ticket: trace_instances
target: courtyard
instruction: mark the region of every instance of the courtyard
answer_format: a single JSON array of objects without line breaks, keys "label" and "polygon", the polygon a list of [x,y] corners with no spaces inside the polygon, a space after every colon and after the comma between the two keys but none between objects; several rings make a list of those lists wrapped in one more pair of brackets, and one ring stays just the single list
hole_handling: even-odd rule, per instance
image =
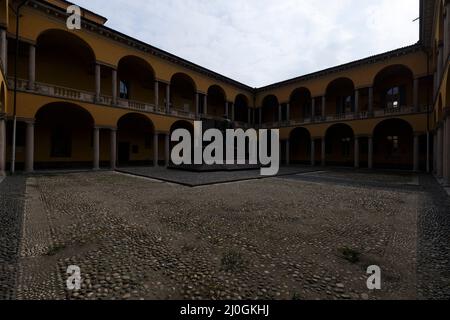
[{"label": "courtyard", "polygon": [[[6,177],[0,184],[0,237],[0,299],[270,299],[290,300],[317,299],[450,299],[450,199],[432,176],[411,174],[333,169],[283,168],[279,177],[257,179],[252,172],[241,172],[242,181],[221,172],[214,181],[214,173],[208,173],[204,180],[199,173],[195,184],[186,183],[191,173],[180,173],[179,184],[173,171],[164,173],[164,169],[128,169],[118,172],[77,172],[61,174],[43,173],[34,175]],[[66,290],[67,269],[71,265],[80,266],[82,280],[81,291]],[[382,271],[382,290],[367,290],[367,266],[378,265]]]}]

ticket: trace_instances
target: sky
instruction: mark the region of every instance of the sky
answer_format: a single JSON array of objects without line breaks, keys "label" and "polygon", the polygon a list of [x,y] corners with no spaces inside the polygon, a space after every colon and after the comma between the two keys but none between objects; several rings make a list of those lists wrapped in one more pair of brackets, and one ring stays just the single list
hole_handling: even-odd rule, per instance
[{"label": "sky", "polygon": [[108,18],[107,26],[125,34],[252,87],[260,87],[416,43],[419,39],[419,21],[412,21],[419,17],[419,0],[127,0],[76,0],[72,2]]}]

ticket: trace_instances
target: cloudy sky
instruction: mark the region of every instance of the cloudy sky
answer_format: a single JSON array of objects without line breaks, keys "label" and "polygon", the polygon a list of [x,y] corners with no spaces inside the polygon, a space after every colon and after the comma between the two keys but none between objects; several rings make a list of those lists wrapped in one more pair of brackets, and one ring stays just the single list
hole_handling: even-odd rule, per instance
[{"label": "cloudy sky", "polygon": [[253,87],[259,87],[404,46],[417,42],[419,34],[419,21],[413,22],[419,16],[419,0],[200,0],[73,0],[76,4],[91,10],[108,18],[107,26],[114,29]]}]

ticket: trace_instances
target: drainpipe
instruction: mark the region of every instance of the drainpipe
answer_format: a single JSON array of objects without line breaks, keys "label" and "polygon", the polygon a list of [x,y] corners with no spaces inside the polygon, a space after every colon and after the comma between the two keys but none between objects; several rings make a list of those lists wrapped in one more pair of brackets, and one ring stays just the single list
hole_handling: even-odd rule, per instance
[{"label": "drainpipe", "polygon": [[[426,172],[429,173],[431,172],[430,163],[430,93],[428,89],[427,91],[427,135],[426,133],[427,139],[427,149],[426,168]],[[431,53],[428,49],[427,52],[427,75],[431,74],[430,73],[430,63]]]},{"label": "drainpipe", "polygon": [[19,39],[19,31],[20,9],[29,1],[26,0],[19,3],[15,11],[16,17],[16,33],[15,37],[16,43],[15,59],[14,64],[14,86],[13,109],[13,131],[12,144],[11,167],[11,174],[15,174],[16,143],[17,123],[17,81],[18,83],[17,74],[18,63]]}]

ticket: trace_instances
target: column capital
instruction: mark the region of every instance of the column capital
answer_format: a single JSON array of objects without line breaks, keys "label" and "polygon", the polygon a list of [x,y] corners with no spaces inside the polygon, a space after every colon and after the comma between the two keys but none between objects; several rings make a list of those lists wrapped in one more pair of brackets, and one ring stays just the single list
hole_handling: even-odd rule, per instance
[{"label": "column capital", "polygon": [[155,131],[154,134],[157,135],[161,135],[163,136],[170,135],[170,132],[164,131]]}]

